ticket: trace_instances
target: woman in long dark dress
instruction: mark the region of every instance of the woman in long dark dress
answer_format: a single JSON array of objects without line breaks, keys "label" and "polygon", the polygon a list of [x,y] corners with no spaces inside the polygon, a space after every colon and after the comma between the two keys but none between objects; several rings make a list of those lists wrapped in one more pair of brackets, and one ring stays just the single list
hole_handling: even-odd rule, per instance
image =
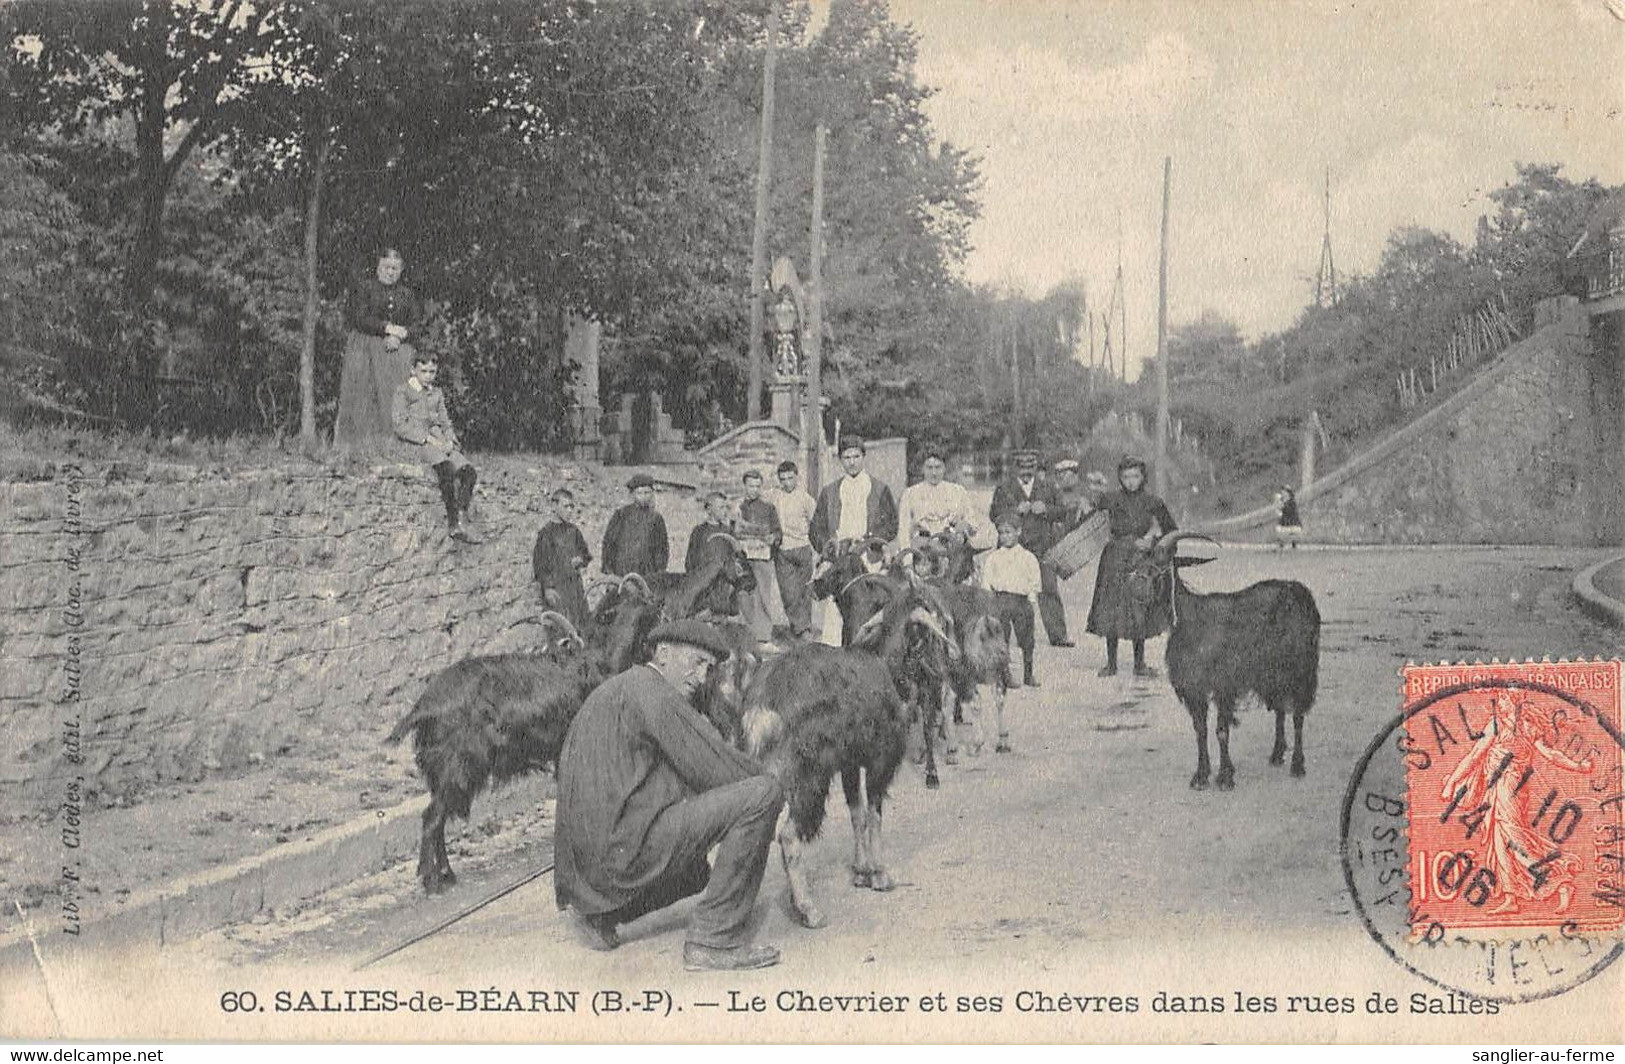
[{"label": "woman in long dark dress", "polygon": [[386,248],[379,255],[375,276],[364,279],[352,291],[346,314],[348,330],[340,383],[340,393],[334,432],[336,445],[362,445],[395,439],[390,414],[394,392],[409,377],[415,349],[409,340],[421,317],[421,306],[412,290],[400,282],[404,262],[398,250]]},{"label": "woman in long dark dress", "polygon": [[1163,500],[1145,489],[1146,462],[1133,456],[1124,456],[1117,469],[1120,490],[1103,495],[1098,506],[1108,514],[1110,538],[1101,556],[1086,630],[1105,638],[1106,663],[1098,675],[1113,676],[1117,673],[1118,639],[1131,639],[1134,658],[1134,674],[1140,678],[1157,675],[1145,662],[1145,640],[1166,630],[1167,614],[1150,599],[1149,582],[1142,577],[1151,549],[1159,538],[1178,528]]}]

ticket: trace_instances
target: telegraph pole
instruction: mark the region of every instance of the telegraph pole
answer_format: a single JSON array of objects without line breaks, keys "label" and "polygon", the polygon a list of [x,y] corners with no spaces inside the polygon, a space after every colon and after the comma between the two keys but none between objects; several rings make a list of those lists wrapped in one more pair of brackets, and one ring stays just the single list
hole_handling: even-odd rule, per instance
[{"label": "telegraph pole", "polygon": [[1329,166],[1326,171],[1324,198],[1324,230],[1320,264],[1317,271],[1316,290],[1316,306],[1335,307],[1337,300],[1337,284],[1330,232],[1329,197]]},{"label": "telegraph pole", "polygon": [[1167,336],[1167,274],[1171,172],[1171,157],[1165,157],[1159,266],[1157,361],[1156,383],[1158,391],[1154,477],[1154,492],[1160,496],[1166,495],[1167,486],[1166,461],[1170,414],[1169,409],[1169,382]]},{"label": "telegraph pole", "polygon": [[748,383],[746,418],[752,422],[761,418],[764,312],[762,293],[766,268],[766,244],[773,143],[776,47],[779,13],[777,0],[770,0],[768,13],[766,50],[764,62],[762,107],[750,278],[751,290],[750,333],[748,339]]},{"label": "telegraph pole", "polygon": [[822,281],[824,182],[827,127],[821,122],[816,126],[810,234],[808,333],[805,344],[807,387],[803,412],[803,441],[807,448],[807,490],[815,496],[821,485],[821,462],[824,446],[821,386],[823,295]]}]

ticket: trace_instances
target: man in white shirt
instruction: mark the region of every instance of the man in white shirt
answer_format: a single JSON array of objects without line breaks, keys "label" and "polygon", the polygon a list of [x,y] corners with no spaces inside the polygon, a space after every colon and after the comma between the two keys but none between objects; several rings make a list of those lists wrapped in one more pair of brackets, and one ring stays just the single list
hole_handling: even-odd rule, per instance
[{"label": "man in white shirt", "polygon": [[897,508],[890,490],[885,484],[871,478],[866,471],[866,446],[862,440],[849,439],[842,442],[840,457],[845,475],[838,482],[825,486],[819,494],[814,514],[809,526],[809,541],[816,552],[822,552],[827,543],[836,542],[847,546],[890,543],[897,536],[898,526]]},{"label": "man in white shirt", "polygon": [[923,480],[904,490],[899,503],[899,545],[905,549],[916,546],[916,540],[952,532],[969,540],[975,532],[970,495],[962,485],[944,480],[945,460],[939,452],[931,451],[925,455],[922,465]]},{"label": "man in white shirt", "polygon": [[809,585],[814,567],[814,554],[807,534],[816,504],[813,498],[798,485],[799,471],[794,461],[784,461],[777,468],[778,494],[772,499],[780,518],[781,540],[774,554],[774,565],[787,623],[794,637],[805,638],[813,631]]},{"label": "man in white shirt", "polygon": [[982,586],[995,594],[998,612],[1003,624],[1007,640],[1013,632],[1023,657],[1023,684],[1030,687],[1039,686],[1034,673],[1034,612],[1041,589],[1041,576],[1039,562],[1032,552],[1020,545],[1021,523],[1019,516],[1013,512],[1005,512],[997,518],[999,545],[984,556],[982,566]]},{"label": "man in white shirt", "polygon": [[[849,438],[842,441],[839,454],[845,476],[837,482],[827,485],[820,491],[809,530],[810,544],[816,552],[822,553],[827,545],[835,544],[838,551],[863,550],[866,570],[873,571],[883,563],[883,547],[898,536],[898,511],[890,489],[866,473],[866,445],[861,439]],[[839,646],[841,625],[838,608],[831,602],[825,612],[821,642]]]}]

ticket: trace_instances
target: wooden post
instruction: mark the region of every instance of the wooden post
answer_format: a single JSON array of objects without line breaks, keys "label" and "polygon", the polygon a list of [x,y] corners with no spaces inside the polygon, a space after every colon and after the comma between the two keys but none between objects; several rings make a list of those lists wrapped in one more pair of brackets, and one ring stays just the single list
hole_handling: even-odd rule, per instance
[{"label": "wooden post", "polygon": [[1156,381],[1158,392],[1153,490],[1160,496],[1166,494],[1168,481],[1166,468],[1169,419],[1169,400],[1167,334],[1167,265],[1169,230],[1169,212],[1171,177],[1171,157],[1165,157],[1159,272],[1157,359]]},{"label": "wooden post", "polygon": [[1087,311],[1087,322],[1089,345],[1089,359],[1090,379],[1092,380],[1096,366],[1096,351],[1094,321],[1094,315],[1092,309]]},{"label": "wooden post", "polygon": [[746,418],[753,421],[761,418],[764,312],[762,293],[766,268],[767,219],[771,178],[777,31],[779,15],[777,0],[769,0],[766,51],[764,60],[762,107],[750,277],[751,293],[750,333],[748,339],[748,373]]},{"label": "wooden post", "polygon": [[316,444],[314,388],[314,369],[317,327],[319,319],[318,259],[321,201],[328,163],[334,144],[332,136],[324,136],[310,172],[306,201],[304,241],[304,296],[299,371],[300,440],[308,447]]},{"label": "wooden post", "polygon": [[810,235],[809,317],[806,350],[807,393],[803,411],[803,440],[807,450],[807,491],[815,496],[822,485],[821,464],[824,445],[821,399],[823,300],[822,271],[823,239],[824,176],[827,130],[823,122],[816,126]]},{"label": "wooden post", "polygon": [[1022,323],[1016,316],[1016,307],[1013,296],[1011,301],[1010,360],[1012,407],[1011,424],[1013,429],[1012,436],[1012,447],[1019,449],[1031,445],[1031,441],[1026,439],[1023,413],[1023,399],[1021,387],[1020,348],[1020,340],[1023,329]]}]

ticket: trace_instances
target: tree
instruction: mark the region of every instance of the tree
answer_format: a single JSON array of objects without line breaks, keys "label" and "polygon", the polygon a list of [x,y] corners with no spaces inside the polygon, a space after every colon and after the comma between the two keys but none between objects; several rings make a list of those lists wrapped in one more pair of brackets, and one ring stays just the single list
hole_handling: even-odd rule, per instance
[{"label": "tree", "polygon": [[1488,271],[1505,294],[1515,314],[1527,324],[1539,299],[1566,290],[1570,281],[1567,253],[1610,190],[1594,178],[1577,183],[1561,176],[1562,166],[1554,164],[1518,164],[1516,180],[1489,194],[1497,209],[1493,216],[1480,218],[1472,258]]},{"label": "tree", "polygon": [[231,109],[247,106],[262,79],[256,68],[284,31],[277,0],[248,4],[238,0],[124,0],[93,5],[56,3],[47,0],[17,0],[6,7],[6,38],[12,42],[14,70],[7,84],[12,104],[28,125],[73,136],[96,124],[127,123],[134,135],[133,233],[125,265],[125,283],[133,304],[140,307],[151,299],[162,242],[165,206],[177,172],[197,148],[213,143],[225,133]]}]

